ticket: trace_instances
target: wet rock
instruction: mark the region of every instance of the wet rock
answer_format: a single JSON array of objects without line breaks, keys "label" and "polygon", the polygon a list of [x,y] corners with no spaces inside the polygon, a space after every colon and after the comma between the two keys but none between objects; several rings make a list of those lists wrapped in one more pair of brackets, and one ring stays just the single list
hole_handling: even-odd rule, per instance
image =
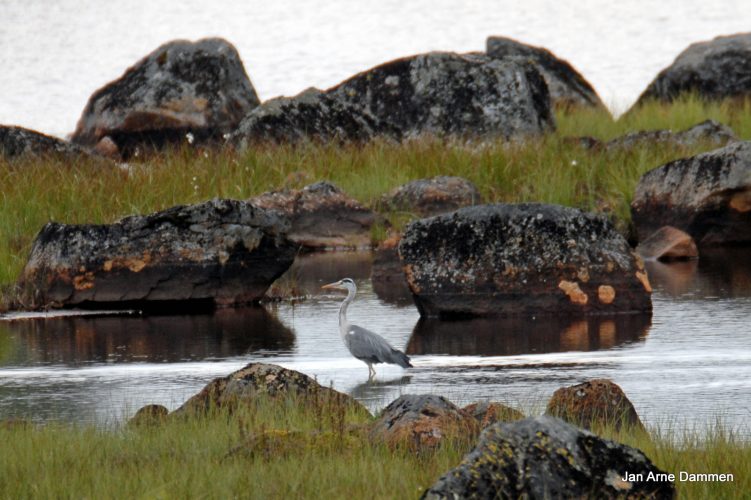
[{"label": "wet rock", "polygon": [[644,174],[638,183],[631,206],[632,219],[641,242],[663,226],[672,226],[689,234],[699,246],[750,243],[751,239],[751,142],[734,142],[717,150],[668,163]]},{"label": "wet rock", "polygon": [[0,126],[0,157],[9,160],[31,156],[58,156],[69,159],[78,159],[83,156],[90,156],[90,152],[75,144],[25,128],[13,126]]},{"label": "wet rock", "polygon": [[486,52],[488,56],[498,59],[514,59],[531,61],[542,75],[548,87],[553,104],[564,107],[579,106],[591,106],[605,109],[604,105],[590,83],[566,61],[557,57],[547,49],[525,44],[510,38],[495,36],[487,38],[486,45]]},{"label": "wet rock", "polygon": [[477,420],[482,430],[490,425],[500,422],[509,422],[524,419],[525,415],[520,411],[501,403],[495,402],[482,401],[465,406],[463,410]]},{"label": "wet rock", "polygon": [[587,382],[559,389],[554,393],[547,405],[546,414],[558,417],[571,423],[589,429],[596,427],[612,427],[617,430],[623,427],[646,431],[633,405],[619,386],[608,379],[596,379]]},{"label": "wet rock", "polygon": [[257,143],[296,143],[305,141],[326,142],[364,142],[379,137],[399,139],[401,134],[399,130],[355,106],[326,94],[317,89],[308,89],[297,96],[289,98],[281,97],[267,101],[253,110],[245,117],[231,137],[231,141],[242,149]]},{"label": "wet rock", "polygon": [[712,40],[692,44],[680,54],[670,66],[662,70],[637,100],[635,107],[649,100],[672,101],[682,93],[696,93],[705,99],[715,100],[731,97],[748,97],[751,93],[751,32],[718,37]]},{"label": "wet rock", "polygon": [[470,181],[461,177],[447,176],[439,176],[430,178],[414,180],[396,188],[381,198],[381,207],[386,210],[411,212],[423,217],[449,212],[463,207],[482,203],[481,196],[476,186]]},{"label": "wet rock", "polygon": [[[444,474],[432,487],[423,494],[422,499],[489,498],[525,498],[536,499],[561,498],[674,498],[674,484],[658,474],[667,474],[659,469],[638,449],[604,439],[552,417],[543,416],[504,424],[495,424],[483,431],[478,444],[462,461],[460,465]],[[629,481],[621,480],[627,474],[642,474],[642,478],[651,477],[655,480]]]},{"label": "wet rock", "polygon": [[72,138],[73,142],[92,147],[108,135],[123,156],[127,157],[138,148],[160,147],[169,143],[185,142],[187,133],[196,140],[220,140],[224,134],[234,130],[246,114],[260,103],[237,51],[228,41],[217,38],[209,38],[194,42],[178,40],[164,44],[130,68],[118,79],[97,90],[90,98],[83,112]]},{"label": "wet rock", "polygon": [[143,407],[136,412],[136,413],[128,422],[128,427],[139,427],[159,425],[165,421],[168,415],[169,411],[165,406],[156,404],[151,404]]},{"label": "wet rock", "polygon": [[639,312],[651,311],[650,287],[641,261],[636,258],[626,241],[605,217],[571,208],[541,204],[498,204],[464,208],[452,213],[415,221],[408,226],[398,248],[409,286],[422,317],[494,316]]},{"label": "wet rock", "polygon": [[363,206],[334,185],[324,181],[307,186],[300,190],[285,189],[285,190],[265,193],[247,200],[254,205],[278,213],[290,220],[291,226],[288,235],[290,240],[309,249],[344,248],[358,248],[369,247],[371,243],[370,229],[377,220],[376,214]]},{"label": "wet rock", "polygon": [[373,253],[373,258],[370,279],[375,293],[382,300],[392,303],[412,303],[411,293],[407,283],[398,253],[398,246],[400,239],[400,235],[394,235],[379,244]]},{"label": "wet rock", "polygon": [[686,259],[698,257],[698,251],[695,243],[691,236],[684,232],[671,226],[663,226],[637,245],[636,251],[644,260],[669,260]]},{"label": "wet rock", "polygon": [[457,407],[442,396],[430,395],[402,395],[385,408],[371,428],[370,435],[371,440],[383,441],[390,446],[405,446],[416,451],[435,449],[445,440],[455,440],[468,441],[478,434],[479,428],[477,421],[470,415]]},{"label": "wet rock", "polygon": [[52,222],[47,224],[37,236],[20,280],[21,289],[33,292],[32,301],[37,305],[90,306],[158,308],[175,301],[206,302],[218,305],[249,303],[260,299],[270,284],[290,266],[298,247],[287,239],[285,233],[289,226],[287,221],[267,211],[241,201],[215,199],[198,205],[178,206],[146,216],[131,216],[109,225],[69,225]]},{"label": "wet rock", "polygon": [[271,364],[259,363],[250,363],[243,368],[225,377],[217,378],[212,381],[175,411],[172,415],[191,414],[195,415],[205,414],[216,408],[232,408],[238,405],[249,405],[255,403],[259,397],[284,398],[291,398],[303,404],[319,404],[329,408],[342,407],[365,415],[369,415],[366,409],[350,396],[320,385],[312,378],[302,373]]},{"label": "wet rock", "polygon": [[729,127],[713,120],[707,120],[677,133],[670,130],[658,130],[634,132],[612,140],[606,143],[606,148],[631,148],[650,143],[668,143],[680,146],[689,147],[701,143],[707,143],[719,146],[729,142],[737,140],[737,137]]},{"label": "wet rock", "polygon": [[329,95],[352,105],[401,130],[407,138],[424,134],[463,136],[488,136],[508,138],[541,134],[555,129],[547,86],[542,77],[532,64],[496,60],[483,55],[461,55],[452,53],[432,52],[389,62],[356,75],[328,91]]}]

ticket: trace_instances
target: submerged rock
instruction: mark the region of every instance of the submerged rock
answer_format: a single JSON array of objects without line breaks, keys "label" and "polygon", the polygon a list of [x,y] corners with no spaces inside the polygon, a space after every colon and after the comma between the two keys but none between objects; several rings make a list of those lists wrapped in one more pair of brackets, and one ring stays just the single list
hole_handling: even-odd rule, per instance
[{"label": "submerged rock", "polygon": [[270,284],[290,266],[298,247],[286,238],[287,221],[262,209],[241,201],[215,199],[198,205],[178,206],[146,216],[131,216],[109,225],[69,225],[53,222],[46,224],[34,241],[29,259],[20,278],[21,289],[31,292],[36,305],[93,306],[105,304],[109,307],[159,307],[167,301],[205,301],[219,305],[249,303],[260,299]]},{"label": "submerged rock", "polygon": [[636,258],[626,241],[605,217],[566,207],[541,204],[496,204],[464,208],[452,213],[412,222],[407,228],[399,246],[399,252],[416,305],[422,317],[488,316],[644,312],[651,311],[650,287],[641,261]]},{"label": "submerged rock", "polygon": [[307,186],[300,190],[285,190],[265,193],[247,200],[254,205],[278,213],[289,219],[291,223],[288,235],[290,240],[309,249],[342,248],[356,248],[371,247],[371,228],[378,218],[374,212],[364,207],[333,184],[323,181]]},{"label": "submerged rock", "polygon": [[692,44],[680,54],[670,66],[662,70],[637,100],[635,107],[651,99],[663,101],[671,101],[677,98],[680,94],[689,92],[696,93],[704,99],[721,99],[731,97],[747,97],[751,95],[751,33],[742,33],[733,35],[716,37],[712,40]]},{"label": "submerged rock", "polygon": [[717,150],[668,163],[644,174],[638,183],[631,206],[632,219],[640,240],[644,240],[663,226],[672,226],[689,234],[699,246],[751,243],[751,142],[742,141],[733,143]]},{"label": "submerged rock", "polygon": [[93,147],[107,135],[125,157],[139,147],[159,147],[165,144],[185,141],[188,133],[196,140],[217,140],[234,129],[248,112],[260,103],[235,47],[223,39],[209,38],[193,42],[178,40],[164,44],[130,68],[118,79],[97,90],[89,99],[72,138],[73,142]]},{"label": "submerged rock", "polygon": [[428,134],[464,136],[488,136],[508,138],[541,134],[555,129],[547,85],[533,65],[514,61],[500,61],[481,55],[461,55],[452,53],[432,52],[389,62],[358,74],[329,90],[327,94],[353,106],[402,131],[406,137]]},{"label": "submerged rock", "polygon": [[386,210],[411,212],[424,217],[449,212],[462,207],[483,203],[478,189],[472,182],[461,177],[451,176],[437,176],[431,178],[414,180],[396,188],[381,198],[381,207]]},{"label": "submerged rock", "polygon": [[535,66],[542,75],[549,89],[551,101],[556,105],[565,107],[585,105],[606,109],[604,105],[594,89],[586,79],[566,61],[557,57],[547,49],[528,45],[509,38],[497,36],[490,36],[486,42],[486,52],[488,56],[498,59],[514,59],[533,62]]},{"label": "submerged rock", "polygon": [[70,159],[77,159],[83,156],[90,156],[90,152],[84,148],[60,139],[32,130],[14,126],[0,126],[0,157],[10,160],[30,156],[59,156]]},{"label": "submerged rock", "polygon": [[[532,499],[567,498],[674,498],[674,484],[666,479],[667,474],[659,469],[639,450],[602,438],[552,417],[542,416],[504,424],[495,424],[483,431],[478,444],[462,461],[460,465],[444,474],[434,485],[423,494],[422,499],[491,498],[528,498]],[[624,480],[626,474],[640,474],[644,480]]]},{"label": "submerged rock", "polygon": [[698,257],[698,250],[693,238],[685,232],[670,226],[663,226],[637,245],[636,251],[644,260],[671,260],[688,259]]}]

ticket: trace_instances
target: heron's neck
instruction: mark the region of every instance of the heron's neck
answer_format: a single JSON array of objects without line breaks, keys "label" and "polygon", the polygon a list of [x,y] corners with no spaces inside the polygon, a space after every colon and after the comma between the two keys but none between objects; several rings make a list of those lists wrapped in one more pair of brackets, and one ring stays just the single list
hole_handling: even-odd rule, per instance
[{"label": "heron's neck", "polygon": [[343,337],[346,333],[348,325],[347,317],[346,317],[348,306],[354,299],[355,291],[350,289],[347,296],[340,306],[339,315],[339,321],[340,331]]}]

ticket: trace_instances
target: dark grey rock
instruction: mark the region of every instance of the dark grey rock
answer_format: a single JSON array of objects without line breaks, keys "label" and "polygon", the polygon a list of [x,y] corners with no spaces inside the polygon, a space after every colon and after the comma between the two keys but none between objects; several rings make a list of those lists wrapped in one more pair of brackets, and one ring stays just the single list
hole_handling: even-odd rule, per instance
[{"label": "dark grey rock", "polygon": [[10,160],[31,156],[59,156],[70,159],[80,158],[82,156],[90,156],[90,152],[84,148],[66,141],[25,128],[13,126],[0,126],[0,157]]},{"label": "dark grey rock", "polygon": [[[533,499],[564,498],[632,498],[636,499],[671,498],[675,496],[674,484],[658,474],[668,475],[656,467],[640,450],[601,438],[587,431],[581,430],[554,417],[542,416],[504,424],[494,424],[483,431],[478,444],[462,461],[460,465],[444,474],[434,485],[423,494],[422,499],[526,498]],[[627,472],[631,474],[642,474],[642,481],[622,481]],[[647,477],[658,478],[651,481]]]},{"label": "dark grey rock", "polygon": [[159,147],[168,143],[184,142],[189,132],[196,141],[217,140],[234,129],[248,112],[260,103],[235,47],[223,39],[209,38],[193,42],[179,40],[166,43],[127,70],[121,77],[98,90],[91,96],[83,112],[72,138],[73,142],[92,147],[107,135],[114,142],[122,155],[126,157],[139,147]]},{"label": "dark grey rock", "polygon": [[461,177],[447,176],[439,176],[430,178],[414,180],[394,189],[381,199],[381,208],[388,210],[412,212],[424,217],[449,212],[463,207],[482,203],[482,198],[476,186],[471,182]]},{"label": "dark grey rock", "polygon": [[712,40],[692,44],[680,54],[670,66],[662,70],[637,100],[636,107],[648,100],[672,101],[682,93],[690,92],[695,93],[706,99],[716,100],[731,97],[748,97],[751,93],[751,33],[742,33],[733,35],[717,37]]},{"label": "dark grey rock", "polygon": [[670,130],[658,130],[634,132],[612,140],[606,143],[606,148],[631,148],[648,143],[668,143],[688,147],[704,142],[718,146],[738,139],[732,129],[714,120],[707,120],[677,133]]},{"label": "dark grey rock", "polygon": [[218,305],[247,303],[259,300],[270,284],[290,266],[298,247],[285,237],[290,223],[276,215],[242,201],[216,199],[201,204],[175,207],[145,216],[131,216],[109,225],[69,225],[53,222],[46,224],[34,241],[29,259],[20,278],[20,288],[34,295],[30,299],[38,306],[54,304],[64,306],[105,304],[109,307],[129,307],[135,303],[140,307],[157,307],[171,301],[205,301]]},{"label": "dark grey rock", "polygon": [[744,141],[733,143],[717,150],[668,163],[644,174],[638,183],[631,206],[632,219],[641,242],[663,226],[672,226],[689,234],[699,246],[751,243],[751,142]]},{"label": "dark grey rock", "polygon": [[566,61],[559,58],[548,50],[544,48],[527,45],[510,38],[495,36],[487,38],[486,45],[486,52],[489,57],[500,59],[514,59],[531,61],[543,76],[549,89],[551,101],[556,105],[565,107],[576,106],[591,106],[605,109],[604,105],[594,89],[586,79]]},{"label": "dark grey rock", "polygon": [[641,262],[635,257],[626,241],[605,217],[566,207],[541,204],[498,204],[463,208],[452,213],[414,221],[407,227],[399,246],[399,254],[416,304],[422,317],[487,316],[643,312],[651,311],[650,287]]},{"label": "dark grey rock", "polygon": [[509,138],[540,134],[553,130],[555,126],[547,86],[542,77],[532,64],[496,60],[483,55],[461,55],[452,53],[434,52],[391,61],[356,75],[326,92],[327,93],[401,130],[406,138],[426,134],[461,136],[489,136]]}]

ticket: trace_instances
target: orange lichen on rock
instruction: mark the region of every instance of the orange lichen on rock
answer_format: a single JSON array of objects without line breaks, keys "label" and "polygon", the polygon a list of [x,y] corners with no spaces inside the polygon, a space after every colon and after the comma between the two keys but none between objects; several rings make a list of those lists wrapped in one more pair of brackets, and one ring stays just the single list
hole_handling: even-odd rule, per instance
[{"label": "orange lichen on rock", "polygon": [[729,205],[733,210],[744,213],[750,211],[751,211],[751,190],[747,190],[745,191],[739,192],[733,195],[729,201]]},{"label": "orange lichen on rock", "polygon": [[612,286],[606,285],[600,285],[598,288],[598,298],[601,303],[606,304],[611,304],[614,300],[616,295],[616,291]]},{"label": "orange lichen on rock", "polygon": [[652,292],[652,288],[650,283],[646,272],[642,271],[638,271],[634,274],[636,274],[637,279],[639,279],[643,285],[646,291],[650,293]]},{"label": "orange lichen on rock", "polygon": [[579,283],[563,280],[559,283],[558,288],[561,289],[568,296],[571,302],[580,305],[586,305],[588,302],[588,298],[587,294],[582,291],[578,284]]},{"label": "orange lichen on rock", "polygon": [[75,276],[73,279],[73,284],[76,290],[80,291],[89,289],[94,286],[94,275],[90,272],[83,273],[85,274]]}]

